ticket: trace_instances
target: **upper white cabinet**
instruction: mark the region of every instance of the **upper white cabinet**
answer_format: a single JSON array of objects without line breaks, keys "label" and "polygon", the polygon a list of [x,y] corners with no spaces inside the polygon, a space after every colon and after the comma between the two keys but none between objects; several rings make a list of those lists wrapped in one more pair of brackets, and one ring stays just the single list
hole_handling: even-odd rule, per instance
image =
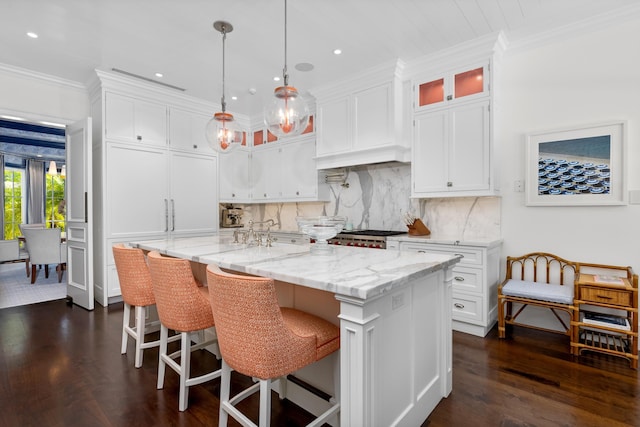
[{"label": "upper white cabinet", "polygon": [[251,189],[250,176],[251,152],[249,148],[241,147],[234,151],[220,156],[219,161],[219,194],[220,202],[237,203],[247,203],[251,202]]},{"label": "upper white cabinet", "polygon": [[321,175],[315,166],[314,154],[316,149],[314,136],[293,138],[289,141],[254,148],[252,155],[250,172],[251,178],[251,193],[253,201],[269,201],[292,202],[327,200],[328,196],[328,185],[320,181]]},{"label": "upper white cabinet", "polygon": [[413,94],[413,130],[411,163],[412,197],[418,198],[468,196],[491,196],[499,194],[499,184],[497,180],[497,159],[493,131],[498,116],[499,94],[496,84],[500,58],[504,47],[501,33],[497,38],[493,35],[475,40],[467,46],[425,58],[410,70]]},{"label": "upper white cabinet", "polygon": [[425,197],[435,193],[441,198],[445,192],[449,195],[466,195],[492,192],[490,168],[490,117],[488,100],[480,100],[453,108],[445,108],[415,115],[414,141],[412,165],[412,190],[414,196]]},{"label": "upper white cabinet", "polygon": [[316,161],[318,169],[323,169],[392,161],[409,162],[409,145],[402,131],[402,84],[400,75],[402,66],[399,62],[374,69],[341,83],[312,91],[316,98],[317,136]]},{"label": "upper white cabinet", "polygon": [[208,146],[205,135],[205,129],[208,122],[213,116],[176,108],[169,108],[169,144],[172,148],[201,153],[210,154],[214,153],[212,149]]},{"label": "upper white cabinet", "polygon": [[105,96],[105,124],[104,128],[105,138],[116,141],[141,143],[150,145],[163,146],[167,145],[167,106],[160,104],[115,93],[107,92]]}]

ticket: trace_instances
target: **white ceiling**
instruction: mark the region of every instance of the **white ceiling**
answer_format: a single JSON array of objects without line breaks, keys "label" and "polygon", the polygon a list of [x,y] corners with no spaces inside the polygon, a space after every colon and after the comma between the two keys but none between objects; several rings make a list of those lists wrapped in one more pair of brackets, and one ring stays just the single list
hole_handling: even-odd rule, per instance
[{"label": "white ceiling", "polygon": [[[0,63],[36,71],[83,83],[87,83],[96,67],[107,70],[116,68],[186,89],[186,94],[216,102],[220,102],[222,83],[222,36],[211,27],[215,20],[229,21],[235,28],[226,38],[226,98],[229,112],[252,115],[261,112],[276,85],[272,77],[282,74],[284,59],[284,0],[0,0]],[[407,61],[486,34],[504,30],[511,41],[543,30],[550,29],[633,4],[633,0],[288,0],[288,64],[290,83],[303,92],[378,64],[397,59]],[[297,63],[312,63],[315,68],[309,72],[296,71]],[[40,37],[34,40],[25,35],[30,30]],[[344,51],[337,57],[332,52],[337,47]],[[157,71],[165,74],[161,80],[153,76]],[[257,89],[255,95],[249,95],[249,88]]]}]

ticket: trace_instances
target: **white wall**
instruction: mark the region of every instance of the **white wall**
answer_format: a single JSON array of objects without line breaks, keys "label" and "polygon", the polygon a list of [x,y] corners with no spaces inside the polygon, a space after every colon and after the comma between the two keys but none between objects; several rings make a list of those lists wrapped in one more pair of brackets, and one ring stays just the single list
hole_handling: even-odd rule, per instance
[{"label": "white wall", "polygon": [[502,101],[502,122],[496,133],[501,149],[502,175],[502,213],[503,255],[519,255],[534,251],[547,251],[571,260],[619,265],[630,265],[640,273],[640,205],[573,207],[525,207],[525,193],[513,192],[514,181],[525,179],[525,135],[530,132],[563,128],[620,120],[628,120],[628,165],[627,178],[628,190],[640,190],[640,147],[638,143],[640,118],[640,51],[635,44],[640,38],[640,16],[605,29],[593,30],[588,34],[571,37],[535,48],[507,55],[503,60]]}]

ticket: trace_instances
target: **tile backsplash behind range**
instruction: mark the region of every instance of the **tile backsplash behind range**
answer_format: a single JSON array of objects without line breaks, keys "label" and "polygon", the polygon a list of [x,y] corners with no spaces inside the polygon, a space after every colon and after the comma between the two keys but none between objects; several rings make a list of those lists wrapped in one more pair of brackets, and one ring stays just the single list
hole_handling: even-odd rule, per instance
[{"label": "tile backsplash behind range", "polygon": [[486,238],[500,238],[500,199],[496,197],[475,197],[420,199],[410,199],[410,165],[398,163],[381,164],[345,168],[347,187],[337,183],[330,184],[331,201],[327,202],[297,203],[276,203],[241,205],[244,210],[243,222],[246,224],[250,219],[260,221],[272,218],[279,224],[276,229],[284,231],[297,231],[296,216],[315,215],[336,215],[347,216],[355,229],[406,230],[406,226],[402,220],[403,214],[408,211],[421,218],[431,231],[433,236],[450,238],[463,241]]}]

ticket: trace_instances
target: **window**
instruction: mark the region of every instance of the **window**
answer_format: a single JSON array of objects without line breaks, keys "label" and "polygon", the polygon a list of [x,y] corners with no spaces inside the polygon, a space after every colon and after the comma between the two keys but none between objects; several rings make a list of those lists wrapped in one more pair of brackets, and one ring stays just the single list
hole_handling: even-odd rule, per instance
[{"label": "window", "polygon": [[45,207],[45,220],[47,228],[59,228],[63,231],[65,231],[65,184],[66,176],[59,174],[54,175],[46,173],[46,180]]},{"label": "window", "polygon": [[13,168],[5,168],[4,177],[4,240],[16,239],[20,234],[19,224],[24,223],[24,215],[23,211],[25,192],[22,191],[25,187],[24,170]]}]

